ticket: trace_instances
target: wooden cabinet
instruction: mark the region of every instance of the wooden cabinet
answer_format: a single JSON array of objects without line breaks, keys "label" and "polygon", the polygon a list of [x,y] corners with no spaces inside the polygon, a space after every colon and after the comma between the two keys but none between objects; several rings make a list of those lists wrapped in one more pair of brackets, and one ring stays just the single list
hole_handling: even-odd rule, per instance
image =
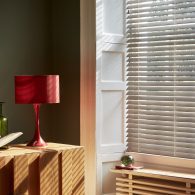
[{"label": "wooden cabinet", "polygon": [[48,146],[43,148],[28,147],[23,145],[17,145],[10,148],[6,150],[0,150],[0,195],[66,195],[84,195],[84,179],[85,181],[84,172],[84,151],[83,147],[52,143],[48,143]]}]

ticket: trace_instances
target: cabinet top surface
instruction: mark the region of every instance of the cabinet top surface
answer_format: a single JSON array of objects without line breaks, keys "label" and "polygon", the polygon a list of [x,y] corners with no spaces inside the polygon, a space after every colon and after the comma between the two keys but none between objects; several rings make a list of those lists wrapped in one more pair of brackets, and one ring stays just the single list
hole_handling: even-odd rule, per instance
[{"label": "cabinet top surface", "polygon": [[56,152],[66,150],[80,148],[82,148],[82,146],[78,146],[70,145],[55,143],[47,143],[47,146],[43,147],[33,147],[27,146],[24,144],[20,144],[9,146],[9,148],[8,149],[4,149],[0,150],[0,157],[11,157],[19,155],[30,154],[35,153],[52,152]]},{"label": "cabinet top surface", "polygon": [[181,172],[167,171],[159,170],[147,169],[143,168],[145,169],[129,170],[123,170],[111,169],[111,172],[115,173],[124,174],[130,175],[128,174],[135,175],[145,176],[154,175],[160,175],[161,177],[165,176],[163,177],[173,177],[180,178],[191,179],[195,180],[195,174],[179,173]]}]

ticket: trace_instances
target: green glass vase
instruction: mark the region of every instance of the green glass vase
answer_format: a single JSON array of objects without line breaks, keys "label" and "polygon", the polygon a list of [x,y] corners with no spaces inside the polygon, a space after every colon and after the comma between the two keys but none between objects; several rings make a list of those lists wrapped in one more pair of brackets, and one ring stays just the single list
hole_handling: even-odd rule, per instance
[{"label": "green glass vase", "polygon": [[2,137],[8,134],[8,119],[7,118],[3,116],[2,111],[2,106],[4,102],[0,102],[0,137]]}]

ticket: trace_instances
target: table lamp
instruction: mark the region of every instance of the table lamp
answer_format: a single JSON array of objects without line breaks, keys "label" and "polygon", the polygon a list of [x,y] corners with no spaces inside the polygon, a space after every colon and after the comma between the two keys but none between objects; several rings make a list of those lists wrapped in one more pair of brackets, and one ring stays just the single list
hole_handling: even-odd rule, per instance
[{"label": "table lamp", "polygon": [[34,109],[35,113],[35,130],[34,137],[31,142],[30,142],[26,145],[31,146],[45,146],[47,145],[45,141],[41,138],[40,132],[39,121],[39,115],[40,105],[43,104],[58,103],[60,102],[59,89],[59,75],[22,75],[20,76],[15,76],[15,103],[18,104],[33,104]]}]

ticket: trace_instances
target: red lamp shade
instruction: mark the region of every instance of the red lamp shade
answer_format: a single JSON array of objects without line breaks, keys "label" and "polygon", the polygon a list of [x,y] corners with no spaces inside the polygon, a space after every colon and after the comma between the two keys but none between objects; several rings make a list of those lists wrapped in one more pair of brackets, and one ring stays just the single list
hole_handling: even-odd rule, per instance
[{"label": "red lamp shade", "polygon": [[48,103],[59,103],[60,99],[59,98],[59,75],[40,75],[32,76],[29,75],[25,76],[15,76],[15,103],[20,104],[30,104],[41,103],[39,104]]}]

